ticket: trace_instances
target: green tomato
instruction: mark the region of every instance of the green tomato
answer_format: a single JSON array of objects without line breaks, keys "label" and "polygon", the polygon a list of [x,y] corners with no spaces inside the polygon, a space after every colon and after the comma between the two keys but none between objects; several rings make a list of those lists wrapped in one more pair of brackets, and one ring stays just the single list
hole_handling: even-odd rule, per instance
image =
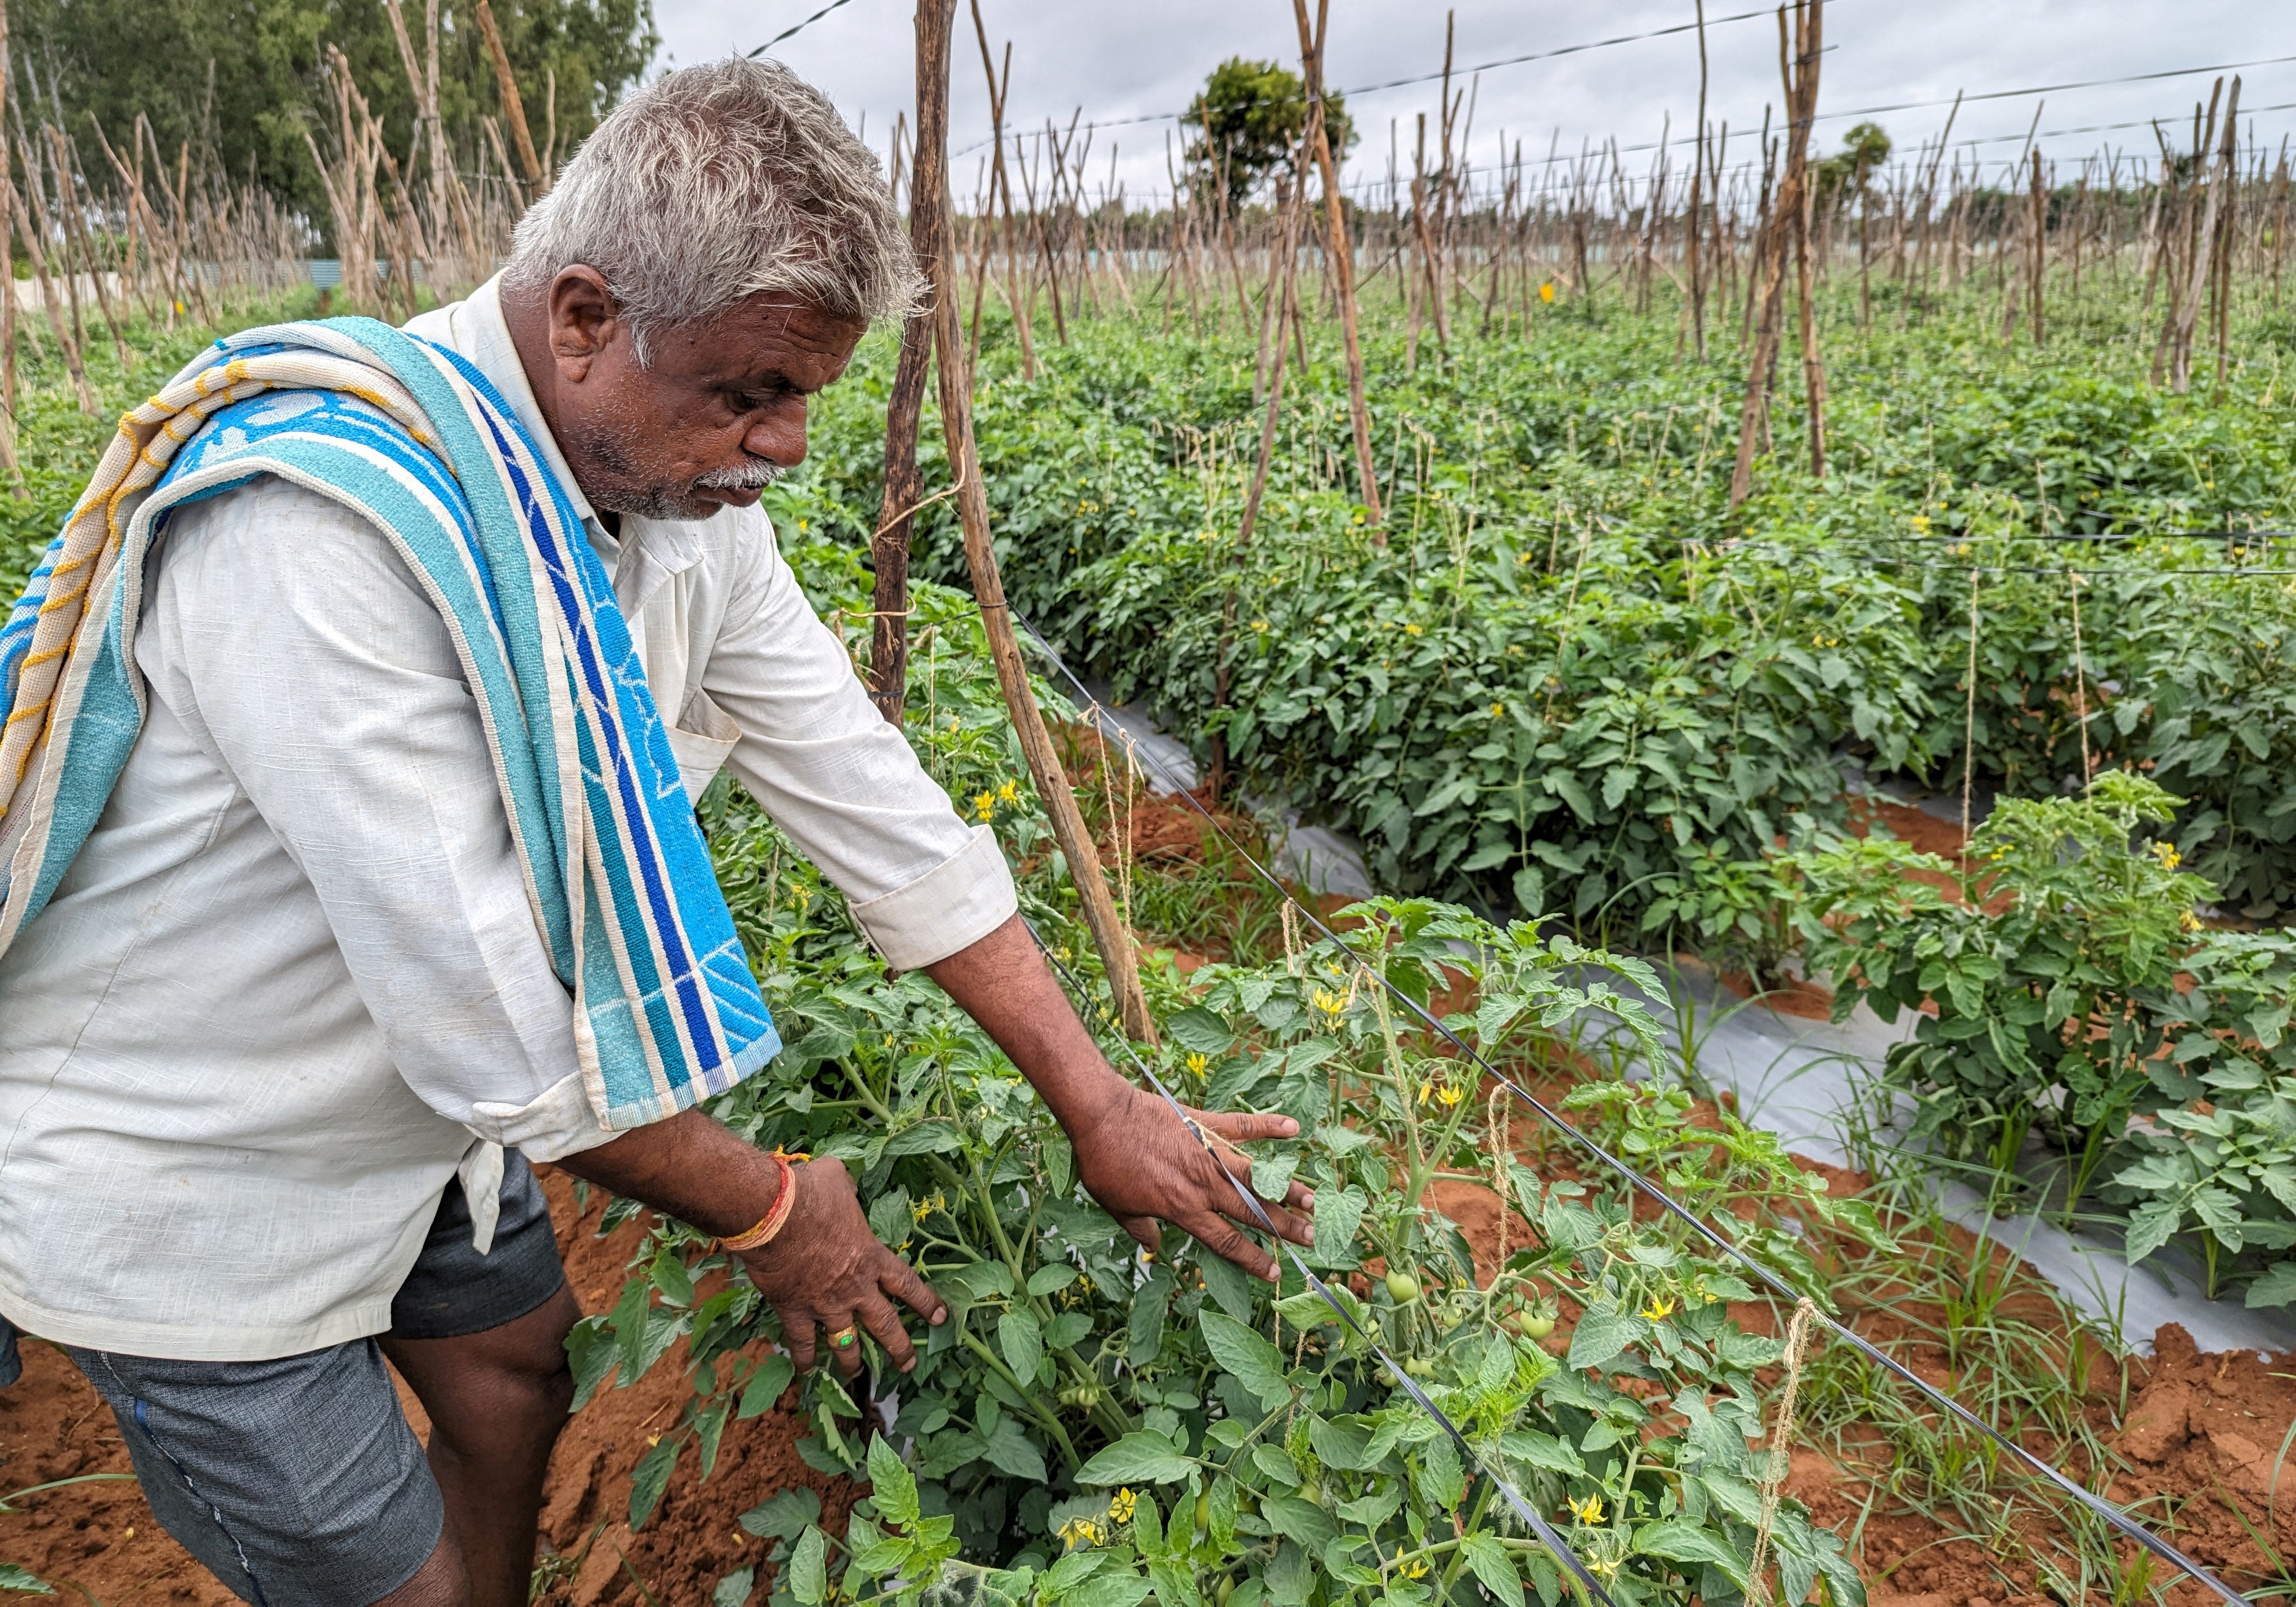
[{"label": "green tomato", "polygon": [[1432,1377],[1436,1372],[1433,1363],[1426,1357],[1414,1357],[1404,1361],[1404,1372],[1412,1377],[1423,1379]]},{"label": "green tomato", "polygon": [[1520,1331],[1527,1337],[1535,1341],[1542,1341],[1552,1333],[1555,1325],[1555,1319],[1551,1316],[1533,1315],[1523,1317]]},{"label": "green tomato", "polygon": [[1399,1270],[1390,1270],[1385,1275],[1385,1286],[1391,1299],[1398,1305],[1404,1305],[1418,1299],[1422,1291],[1419,1283],[1408,1274]]},{"label": "green tomato", "polygon": [[1200,1492],[1195,1500],[1193,1510],[1194,1527],[1200,1530],[1209,1530],[1211,1519],[1211,1505],[1209,1488]]},{"label": "green tomato", "polygon": [[1234,1590],[1236,1582],[1233,1575],[1222,1578],[1214,1595],[1217,1607],[1226,1607]]}]

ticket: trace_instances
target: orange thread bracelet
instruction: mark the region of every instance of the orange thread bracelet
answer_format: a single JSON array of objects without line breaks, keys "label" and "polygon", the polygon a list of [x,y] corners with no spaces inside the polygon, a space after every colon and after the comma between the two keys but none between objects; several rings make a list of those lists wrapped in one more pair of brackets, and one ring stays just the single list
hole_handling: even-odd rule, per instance
[{"label": "orange thread bracelet", "polygon": [[793,1206],[796,1191],[795,1169],[791,1160],[809,1159],[802,1154],[791,1155],[776,1148],[772,1156],[782,1167],[782,1180],[772,1205],[756,1225],[738,1236],[719,1240],[719,1248],[738,1253],[760,1248],[770,1242],[783,1227]]}]

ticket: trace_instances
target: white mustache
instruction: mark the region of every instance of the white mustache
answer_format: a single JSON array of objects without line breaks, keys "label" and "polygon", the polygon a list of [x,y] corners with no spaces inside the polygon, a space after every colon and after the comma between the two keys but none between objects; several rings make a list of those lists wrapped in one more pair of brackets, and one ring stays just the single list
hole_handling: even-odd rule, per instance
[{"label": "white mustache", "polygon": [[761,490],[777,480],[784,471],[783,467],[757,457],[752,457],[740,466],[709,471],[698,477],[693,483],[698,488],[738,490]]}]

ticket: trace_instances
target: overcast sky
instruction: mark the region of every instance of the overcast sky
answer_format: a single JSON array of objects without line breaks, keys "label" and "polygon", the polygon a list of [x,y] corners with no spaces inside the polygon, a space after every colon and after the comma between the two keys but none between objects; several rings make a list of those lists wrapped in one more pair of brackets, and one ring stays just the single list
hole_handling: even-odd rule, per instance
[{"label": "overcast sky", "polygon": [[[2270,0],[1828,0],[1816,145],[1830,150],[1862,109],[2296,55],[2296,5]],[[1148,120],[1183,108],[1212,66],[1231,54],[1298,62],[1296,26],[1283,0],[979,0],[993,46],[1013,43],[1007,123],[1027,129],[1082,111],[1094,131],[1090,170],[1095,187],[1113,172],[1133,190],[1163,188],[1168,120]],[[1696,35],[1685,32],[1485,70],[1476,86],[1470,157],[1487,169],[1518,138],[1530,161],[1615,136],[1624,147],[1654,145],[1669,119],[1677,137],[1694,121],[1699,82]],[[1349,95],[1362,138],[1348,166],[1350,184],[1385,178],[1392,119],[1407,174],[1414,115],[1435,108],[1435,86],[1366,87],[1441,69],[1444,22],[1440,6],[1393,0],[1331,0],[1329,78]],[[2197,74],[1965,102],[1953,127],[1956,146],[1973,138],[1987,160],[2014,160],[2038,107],[2042,146],[2064,167],[2108,146],[2146,156],[2158,149],[2146,119],[2161,118],[2187,143],[2194,101],[2209,94],[2210,76]],[[914,94],[912,5],[905,0],[849,0],[775,52],[827,93],[881,151]],[[1464,68],[1691,21],[1692,0],[1459,0],[1455,59]],[[1780,102],[1775,24],[1769,15],[1719,22],[1752,8],[1743,0],[1709,0],[1710,121],[1729,120],[1734,160],[1750,152],[1767,103]],[[664,66],[687,64],[750,49],[818,10],[827,0],[656,0]],[[984,73],[969,13],[959,15],[953,79],[954,179],[961,199],[971,195],[988,121]],[[2240,68],[2243,125],[2276,145],[2296,124],[2296,61]],[[1943,103],[1876,115],[1904,151],[1942,128],[1948,109]]]}]

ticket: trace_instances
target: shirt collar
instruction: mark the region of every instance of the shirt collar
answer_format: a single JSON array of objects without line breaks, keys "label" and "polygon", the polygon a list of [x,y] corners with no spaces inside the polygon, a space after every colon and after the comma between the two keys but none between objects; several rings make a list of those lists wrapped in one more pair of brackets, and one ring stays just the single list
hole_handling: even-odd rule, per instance
[{"label": "shirt collar", "polygon": [[626,539],[618,542],[582,492],[538,406],[509,332],[500,300],[500,275],[480,285],[444,324],[450,341],[495,387],[536,444],[540,457],[563,487],[594,546],[614,573],[617,594],[626,612],[635,613],[665,578],[701,563],[705,551],[694,521],[653,520],[625,515],[618,521]]},{"label": "shirt collar", "polygon": [[540,457],[565,489],[579,519],[596,535],[604,533],[601,522],[562,455],[536,399],[510,334],[499,299],[498,275],[475,289],[460,309],[462,316],[449,323],[459,350],[496,389],[535,443]]}]

